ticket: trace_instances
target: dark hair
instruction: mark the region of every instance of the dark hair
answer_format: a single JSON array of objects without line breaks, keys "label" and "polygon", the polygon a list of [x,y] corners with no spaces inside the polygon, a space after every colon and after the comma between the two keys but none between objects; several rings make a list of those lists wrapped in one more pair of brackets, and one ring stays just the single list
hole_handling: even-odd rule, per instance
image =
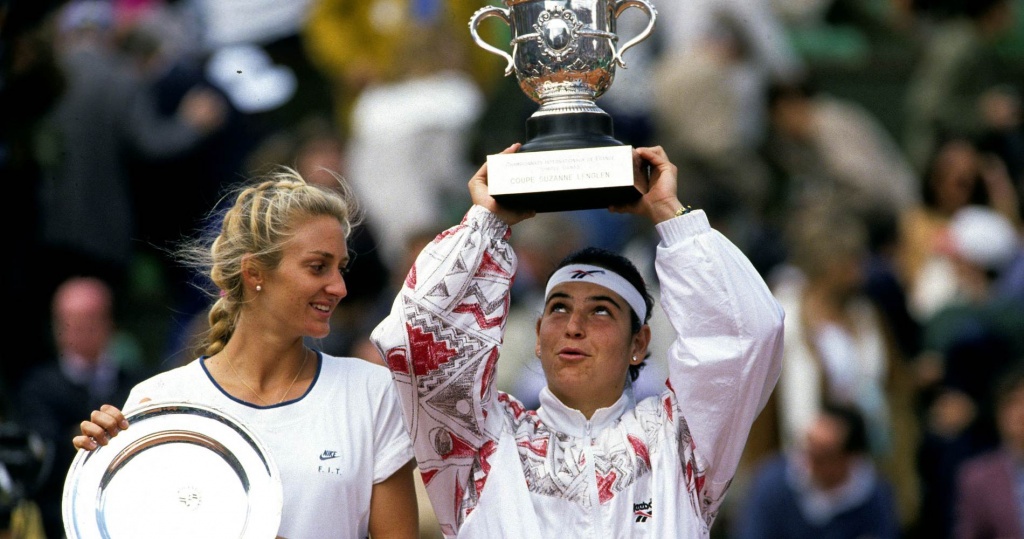
[{"label": "dark hair", "polygon": [[869,444],[866,423],[862,414],[855,408],[834,403],[826,403],[822,408],[822,414],[828,417],[836,419],[846,426],[847,434],[841,449],[848,454],[864,454],[869,452]]},{"label": "dark hair", "polygon": [[[935,188],[936,176],[941,169],[941,158],[948,146],[959,143],[968,145],[976,152],[980,150],[978,143],[973,137],[958,132],[944,131],[938,135],[938,139],[927,160],[922,175],[923,181],[920,182],[922,201],[926,207],[934,207],[937,203]],[[970,196],[970,203],[988,205],[990,197],[979,172],[978,171]]]},{"label": "dark hair", "polygon": [[[627,280],[643,297],[647,313],[644,320],[640,320],[638,314],[631,309],[631,332],[635,334],[649,321],[653,307],[654,301],[647,288],[646,283],[639,271],[629,259],[617,253],[598,247],[587,247],[567,255],[556,266],[555,271],[565,266],[573,264],[586,264],[600,267],[612,271]],[[635,381],[639,375],[640,370],[645,366],[645,362],[650,352],[639,365],[629,365],[630,380]]]}]

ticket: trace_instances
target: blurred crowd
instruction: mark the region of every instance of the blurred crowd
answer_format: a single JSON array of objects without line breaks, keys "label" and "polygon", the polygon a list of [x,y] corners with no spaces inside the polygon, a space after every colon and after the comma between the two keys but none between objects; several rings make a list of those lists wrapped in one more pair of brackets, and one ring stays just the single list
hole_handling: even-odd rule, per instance
[{"label": "blurred crowd", "polygon": [[[654,0],[659,17],[652,37],[628,52],[610,90],[596,102],[613,117],[617,139],[634,146],[662,145],[680,169],[680,200],[705,210],[714,225],[747,253],[786,310],[785,360],[780,383],[752,431],[743,463],[711,535],[718,537],[1024,537],[1024,100],[1024,2],[1018,0]],[[1,266],[10,310],[3,324],[8,349],[0,363],[0,538],[62,538],[60,500],[78,424],[103,402],[120,405],[134,382],[194,358],[192,344],[208,305],[201,283],[168,255],[179,242],[209,224],[227,187],[284,163],[329,186],[338,172],[358,195],[364,214],[348,245],[355,259],[330,337],[312,345],[330,353],[380,361],[366,337],[387,310],[417,251],[468,209],[467,180],[485,158],[525,137],[525,120],[536,108],[498,57],[473,44],[467,22],[488,0],[0,0],[0,176],[8,187],[8,261]],[[657,291],[654,269],[643,264],[658,241],[624,215],[590,210],[540,215],[520,226],[512,238],[520,263],[504,347],[531,351],[545,277],[562,256],[586,244],[614,249],[634,259]],[[499,363],[498,387],[535,406],[543,378],[538,362],[521,364]],[[656,361],[673,336],[662,312],[655,310],[651,361],[635,384],[638,398],[664,389],[665,368]],[[647,24],[641,10],[627,10],[618,21],[620,44]],[[507,50],[509,28],[494,18],[480,26],[481,37]]]}]

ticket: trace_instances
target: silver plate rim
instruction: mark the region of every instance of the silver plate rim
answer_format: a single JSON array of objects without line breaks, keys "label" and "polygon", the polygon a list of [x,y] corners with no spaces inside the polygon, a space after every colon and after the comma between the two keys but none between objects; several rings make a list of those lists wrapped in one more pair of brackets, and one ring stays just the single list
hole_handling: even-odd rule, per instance
[{"label": "silver plate rim", "polygon": [[[274,539],[280,526],[283,495],[279,470],[264,442],[239,419],[218,408],[192,401],[149,401],[125,414],[132,428],[122,431],[106,445],[92,451],[78,450],[65,480],[62,503],[63,520],[67,539],[122,539],[108,534],[104,513],[98,510],[98,500],[104,496],[103,488],[129,460],[149,448],[162,443],[185,441],[213,452],[223,450],[221,457],[234,463],[244,471],[247,513],[244,528],[237,539]],[[158,418],[163,427],[150,429],[150,422]],[[222,440],[215,436],[226,437],[232,439]]]}]

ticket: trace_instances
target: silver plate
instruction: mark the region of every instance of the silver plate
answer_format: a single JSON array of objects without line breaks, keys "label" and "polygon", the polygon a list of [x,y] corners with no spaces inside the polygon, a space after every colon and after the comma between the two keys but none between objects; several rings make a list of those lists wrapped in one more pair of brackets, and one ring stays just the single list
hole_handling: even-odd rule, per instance
[{"label": "silver plate", "polygon": [[68,539],[157,539],[168,538],[263,539],[276,537],[281,518],[282,490],[277,466],[261,441],[239,421],[216,409],[192,403],[164,402],[148,404],[125,415],[131,427],[120,433],[107,445],[92,451],[80,450],[73,461],[65,483],[63,495],[63,519]]}]

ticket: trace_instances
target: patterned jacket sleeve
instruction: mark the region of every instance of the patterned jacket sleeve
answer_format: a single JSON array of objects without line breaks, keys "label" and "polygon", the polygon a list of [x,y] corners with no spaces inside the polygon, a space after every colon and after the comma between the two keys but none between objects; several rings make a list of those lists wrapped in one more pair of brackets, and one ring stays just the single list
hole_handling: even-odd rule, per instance
[{"label": "patterned jacket sleeve", "polygon": [[686,474],[687,488],[698,495],[701,512],[709,526],[736,471],[752,424],[767,402],[781,371],[784,312],[761,277],[741,251],[720,233],[711,228],[704,212],[696,212],[661,223],[656,227],[662,239],[657,249],[656,268],[661,286],[661,303],[677,335],[669,351],[670,392],[666,406],[674,410],[680,460]]},{"label": "patterned jacket sleeve", "polygon": [[508,243],[510,227],[482,207],[473,206],[460,224],[441,233],[420,253],[392,307],[391,313],[376,328],[371,336],[392,373],[399,392],[408,428],[411,432],[417,462],[439,522],[446,534],[453,534],[475,506],[486,481],[489,468],[488,458],[493,454],[502,426],[501,406],[493,385],[494,371],[509,306],[510,288],[516,267],[516,258]]}]

